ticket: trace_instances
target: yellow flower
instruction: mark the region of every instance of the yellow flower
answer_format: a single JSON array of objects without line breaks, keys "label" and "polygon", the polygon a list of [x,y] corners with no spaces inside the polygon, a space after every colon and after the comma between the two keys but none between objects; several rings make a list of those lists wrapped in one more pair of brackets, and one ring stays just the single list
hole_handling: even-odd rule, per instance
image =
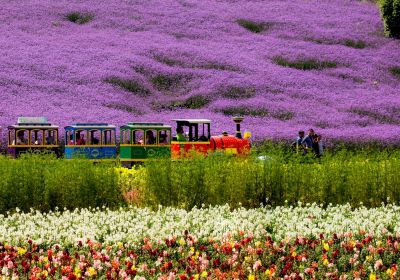
[{"label": "yellow flower", "polygon": [[204,270],[201,274],[202,279],[203,278],[206,278],[208,275],[209,274],[205,271]]},{"label": "yellow flower", "polygon": [[265,271],[265,275],[268,277],[271,276],[271,272],[270,269],[268,269]]},{"label": "yellow flower", "polygon": [[255,245],[257,248],[260,247],[261,243],[260,241],[256,241],[255,244]]},{"label": "yellow flower", "polygon": [[19,247],[18,250],[18,254],[22,256],[22,255],[26,255],[24,254],[28,251],[24,248]]},{"label": "yellow flower", "polygon": [[329,251],[330,248],[328,243],[323,242],[323,248],[327,251]]},{"label": "yellow flower", "polygon": [[296,257],[297,255],[296,251],[293,251],[292,253],[292,257]]},{"label": "yellow flower", "polygon": [[324,259],[323,261],[323,265],[327,266],[329,263],[328,259]]},{"label": "yellow flower", "polygon": [[195,250],[194,247],[190,247],[190,252],[194,253]]},{"label": "yellow flower", "polygon": [[252,274],[251,273],[248,277],[248,280],[255,280],[255,276]]},{"label": "yellow flower", "polygon": [[79,278],[80,276],[81,278],[81,271],[79,267],[75,267],[74,272],[75,276]]},{"label": "yellow flower", "polygon": [[371,255],[367,255],[366,257],[366,261],[368,261],[372,260],[372,256]]},{"label": "yellow flower", "polygon": [[393,273],[391,269],[389,267],[386,272],[389,276],[392,276]]},{"label": "yellow flower", "polygon": [[184,246],[186,243],[184,239],[182,238],[178,241],[181,246]]},{"label": "yellow flower", "polygon": [[377,279],[375,273],[371,273],[369,276],[369,280],[376,280]]},{"label": "yellow flower", "polygon": [[42,273],[46,278],[48,275],[48,271],[47,270],[43,270]]},{"label": "yellow flower", "polygon": [[87,272],[89,273],[90,277],[92,277],[96,275],[97,274],[96,270],[92,267],[88,268]]},{"label": "yellow flower", "polygon": [[121,249],[122,251],[123,247],[123,243],[122,242],[118,242],[117,244],[120,250]]},{"label": "yellow flower", "polygon": [[195,274],[194,277],[194,279],[199,279],[199,274]]}]

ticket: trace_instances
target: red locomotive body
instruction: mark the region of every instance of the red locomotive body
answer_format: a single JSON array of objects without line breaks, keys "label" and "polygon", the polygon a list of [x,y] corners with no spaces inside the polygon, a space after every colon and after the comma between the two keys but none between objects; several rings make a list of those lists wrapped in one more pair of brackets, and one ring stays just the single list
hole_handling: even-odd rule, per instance
[{"label": "red locomotive body", "polygon": [[[218,136],[210,136],[210,128],[211,120],[194,119],[183,119],[175,120],[177,123],[177,135],[173,140],[171,144],[171,154],[173,159],[176,159],[189,156],[193,153],[207,154],[211,152],[220,151],[227,154],[246,155],[250,153],[250,141],[247,137],[243,139],[240,129],[240,124],[243,120],[242,116],[233,118],[236,124],[236,135],[229,135],[225,132]],[[185,129],[187,130],[185,134]]]}]

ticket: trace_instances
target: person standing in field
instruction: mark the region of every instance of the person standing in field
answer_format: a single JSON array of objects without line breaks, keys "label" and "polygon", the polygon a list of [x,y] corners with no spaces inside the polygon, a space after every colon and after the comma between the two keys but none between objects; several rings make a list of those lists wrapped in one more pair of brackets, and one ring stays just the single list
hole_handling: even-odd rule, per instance
[{"label": "person standing in field", "polygon": [[307,152],[308,149],[312,149],[313,147],[313,138],[315,133],[313,129],[312,128],[308,130],[308,135],[305,137],[303,139],[301,143],[304,147],[305,148],[305,152]]}]

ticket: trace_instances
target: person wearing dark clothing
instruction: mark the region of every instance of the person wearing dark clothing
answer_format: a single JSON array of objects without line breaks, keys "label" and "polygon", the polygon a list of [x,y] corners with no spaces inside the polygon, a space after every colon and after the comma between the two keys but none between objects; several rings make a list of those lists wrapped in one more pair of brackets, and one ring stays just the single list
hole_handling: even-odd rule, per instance
[{"label": "person wearing dark clothing", "polygon": [[313,146],[313,137],[315,133],[313,129],[309,129],[308,134],[306,137],[305,136],[301,143],[305,148],[306,149],[311,149]]}]

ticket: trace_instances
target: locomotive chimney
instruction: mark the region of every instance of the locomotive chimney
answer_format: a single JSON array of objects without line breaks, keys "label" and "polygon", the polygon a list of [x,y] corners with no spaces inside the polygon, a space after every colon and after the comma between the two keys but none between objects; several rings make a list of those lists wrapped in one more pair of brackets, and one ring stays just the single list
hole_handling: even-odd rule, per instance
[{"label": "locomotive chimney", "polygon": [[241,126],[240,125],[244,118],[242,117],[234,117],[232,118],[233,120],[236,124],[236,132],[235,136],[240,139],[242,139],[241,128]]}]

